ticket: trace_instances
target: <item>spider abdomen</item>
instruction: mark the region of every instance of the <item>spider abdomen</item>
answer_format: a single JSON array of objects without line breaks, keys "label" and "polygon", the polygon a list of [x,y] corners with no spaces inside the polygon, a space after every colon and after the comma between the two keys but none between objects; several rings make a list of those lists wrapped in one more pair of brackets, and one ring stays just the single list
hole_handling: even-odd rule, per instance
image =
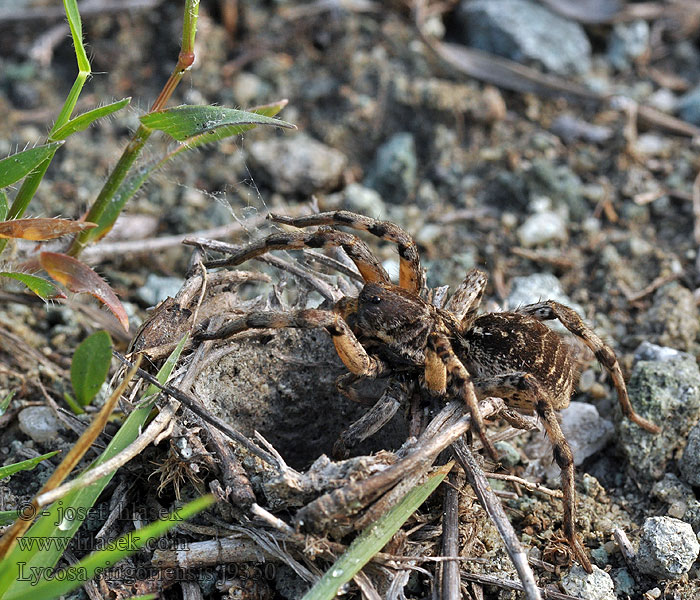
[{"label": "spider abdomen", "polygon": [[[515,312],[487,313],[475,319],[473,325],[463,336],[467,346],[465,350],[466,356],[460,356],[475,379],[487,379],[514,373],[528,373],[535,377],[544,391],[548,392],[554,408],[559,409],[568,405],[578,373],[577,365],[572,347],[563,341],[560,335],[531,316]],[[521,393],[514,392],[511,404],[515,408],[530,409],[536,399],[528,397],[528,390]]]}]

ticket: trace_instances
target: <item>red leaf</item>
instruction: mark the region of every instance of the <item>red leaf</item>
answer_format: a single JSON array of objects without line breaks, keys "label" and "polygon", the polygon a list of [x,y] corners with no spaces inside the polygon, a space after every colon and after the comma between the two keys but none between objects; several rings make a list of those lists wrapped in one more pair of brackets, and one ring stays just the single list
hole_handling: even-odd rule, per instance
[{"label": "red leaf", "polygon": [[0,222],[0,238],[16,238],[34,241],[40,241],[52,239],[68,234],[76,233],[84,230],[96,227],[94,223],[55,218],[26,218]]},{"label": "red leaf", "polygon": [[114,292],[104,279],[89,267],[76,259],[65,254],[49,252],[41,252],[39,262],[49,275],[75,293],[81,293],[86,292],[92,295],[105,305],[115,316],[127,332],[129,328],[128,317],[124,308]]}]

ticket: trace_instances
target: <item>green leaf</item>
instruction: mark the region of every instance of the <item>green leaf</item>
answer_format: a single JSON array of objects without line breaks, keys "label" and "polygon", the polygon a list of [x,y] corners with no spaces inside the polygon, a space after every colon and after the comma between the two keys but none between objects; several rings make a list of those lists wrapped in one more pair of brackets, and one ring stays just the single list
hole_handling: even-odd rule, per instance
[{"label": "green leaf", "polygon": [[34,147],[12,155],[0,160],[0,188],[4,188],[18,181],[24,177],[29,173],[40,166],[54,154],[57,148],[63,144],[63,140],[50,143]]},{"label": "green leaf", "polygon": [[6,277],[14,279],[20,282],[38,296],[45,300],[54,297],[65,297],[53,284],[44,278],[24,273],[10,272],[0,272],[0,277]]},{"label": "green leaf", "polygon": [[128,105],[131,98],[125,98],[121,100],[86,112],[70,120],[52,133],[52,139],[59,140],[63,140],[75,133],[86,129],[96,120],[114,113]]},{"label": "green leaf", "polygon": [[77,415],[84,414],[86,412],[80,405],[71,395],[64,391],[64,399],[66,403],[73,412],[73,413]]},{"label": "green leaf", "polygon": [[77,348],[73,356],[71,367],[71,380],[77,401],[82,406],[87,406],[99,391],[107,376],[112,356],[112,343],[108,331],[98,331],[86,338]]},{"label": "green leaf", "polygon": [[64,0],[63,2],[73,42],[78,68],[78,74],[59,115],[49,135],[49,139],[53,139],[53,134],[64,126],[68,122],[76,104],[85,82],[92,71],[85,49],[82,37],[83,37],[82,24],[76,0]]},{"label": "green leaf", "polygon": [[[157,539],[187,519],[215,503],[215,498],[210,494],[195,500],[176,510],[167,517],[154,522],[136,531],[131,532],[115,540],[102,550],[96,551],[74,564],[67,567],[53,576],[46,577],[46,571],[40,581],[28,589],[25,587],[17,591],[11,589],[3,600],[52,600],[68,593],[104,570],[117,563],[124,558],[133,554],[152,540]],[[23,573],[30,575],[26,565],[22,565]]]},{"label": "green leaf", "polygon": [[[17,565],[22,562],[30,572],[32,567],[40,569],[52,569],[58,562],[69,540],[73,537],[84,521],[91,513],[91,508],[115,474],[111,473],[98,481],[84,488],[74,490],[42,511],[41,516],[23,536],[29,539],[45,539],[56,540],[49,548],[41,551],[35,546],[22,548],[18,544],[0,563],[0,599],[5,600],[4,595],[10,589],[15,593],[23,592],[29,595],[34,588],[29,581],[16,582]],[[109,460],[127,447],[137,438],[153,407],[153,402],[160,391],[156,386],[151,384],[141,397],[141,402],[129,415],[102,454],[96,459],[91,468]],[[184,336],[159,371],[156,377],[161,384],[165,384],[175,366],[186,343],[188,336]],[[68,506],[76,518],[68,520],[64,519]]]},{"label": "green leaf", "polygon": [[[162,131],[178,141],[184,141],[191,137],[212,132],[223,127],[227,127],[227,135],[235,135],[258,125],[270,125],[292,129],[296,127],[292,124],[257,113],[215,106],[182,106],[143,115],[140,119],[143,125],[150,128]],[[218,137],[211,140],[222,139]]]},{"label": "green leaf", "polygon": [[6,218],[9,211],[8,197],[4,190],[0,189],[0,221],[4,221]]},{"label": "green leaf", "polygon": [[17,518],[18,514],[18,510],[13,510],[9,511],[0,511],[0,526],[4,526],[12,524]]},{"label": "green leaf", "polygon": [[0,417],[6,412],[13,397],[14,397],[15,391],[10,391],[0,402]]},{"label": "green leaf", "polygon": [[57,451],[53,451],[40,456],[6,466],[0,467],[0,479],[11,476],[15,473],[26,470],[32,470],[41,462],[53,456],[59,452]]},{"label": "green leaf", "polygon": [[449,464],[439,468],[422,484],[417,486],[407,493],[402,500],[374,523],[366,528],[350,545],[346,551],[328,570],[305,595],[302,600],[331,600],[335,598],[340,587],[346,583],[378,552],[384,547],[413,512],[421,505],[443,480],[453,465]]}]

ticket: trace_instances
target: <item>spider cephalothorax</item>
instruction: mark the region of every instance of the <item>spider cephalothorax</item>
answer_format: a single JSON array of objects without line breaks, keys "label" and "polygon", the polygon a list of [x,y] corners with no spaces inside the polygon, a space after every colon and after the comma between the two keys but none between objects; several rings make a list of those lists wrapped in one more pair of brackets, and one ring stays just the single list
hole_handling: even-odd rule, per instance
[{"label": "spider cephalothorax", "polygon": [[540,302],[508,312],[476,314],[487,282],[486,275],[475,268],[440,309],[423,298],[424,277],[415,243],[407,233],[394,224],[339,210],[297,218],[271,215],[271,220],[300,228],[317,225],[344,226],[366,231],[398,245],[400,260],[399,284],[395,286],[371,250],[355,235],[334,228],[274,234],[240,249],[224,260],[210,262],[207,266],[236,265],[274,249],[342,247],[357,267],[365,283],[358,296],[341,298],[330,310],[308,309],[286,312],[254,312],[234,320],[215,333],[199,335],[201,339],[223,338],[250,328],[323,327],[330,333],[339,356],[350,372],[350,379],[390,377],[385,392],[369,412],[340,435],[337,451],[344,452],[387,424],[416,384],[434,394],[455,395],[463,400],[471,414],[473,428],[492,458],[498,457],[486,433],[477,400],[491,396],[504,398],[508,409],[501,415],[517,428],[525,425],[517,413],[537,414],[553,444],[554,457],[561,470],[564,499],[563,530],[579,562],[591,573],[591,564],[575,532],[574,464],[571,451],[554,412],[568,406],[576,379],[576,362],[570,346],[541,321],[556,319],[588,346],[611,376],[624,414],[647,431],[658,432],[658,427],[634,413],[615,354],[570,308],[553,301]]}]

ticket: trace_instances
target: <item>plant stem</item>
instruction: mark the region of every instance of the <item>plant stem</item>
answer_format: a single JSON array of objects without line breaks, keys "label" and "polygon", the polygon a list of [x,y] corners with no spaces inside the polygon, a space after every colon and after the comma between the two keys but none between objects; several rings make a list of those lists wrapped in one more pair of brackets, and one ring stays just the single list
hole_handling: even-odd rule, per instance
[{"label": "plant stem", "polygon": [[[147,141],[153,132],[150,128],[140,125],[130,141],[85,218],[89,222],[100,223],[100,219],[124,181],[131,167],[140,154]],[[199,0],[186,0],[183,23],[183,37],[177,64],[149,111],[154,112],[164,108],[181,79],[194,62],[194,43],[199,4]],[[84,231],[77,235],[68,251],[69,256],[77,257],[93,238],[88,232]]]}]

